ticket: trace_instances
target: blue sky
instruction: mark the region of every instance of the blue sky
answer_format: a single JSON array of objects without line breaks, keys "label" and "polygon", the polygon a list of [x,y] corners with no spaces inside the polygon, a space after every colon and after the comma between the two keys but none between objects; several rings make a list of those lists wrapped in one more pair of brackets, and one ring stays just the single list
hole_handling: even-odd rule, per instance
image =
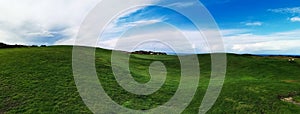
[{"label": "blue sky", "polygon": [[[242,28],[248,29],[252,29],[254,34],[267,34],[275,32],[279,32],[292,30],[299,29],[300,23],[296,23],[289,20],[291,18],[295,17],[299,17],[300,11],[299,13],[300,1],[296,0],[228,0],[228,2],[220,3],[214,2],[208,2],[211,0],[201,0],[206,6],[212,14],[219,25],[221,29]],[[254,23],[259,22],[262,24],[259,26],[247,26],[246,23]],[[287,12],[288,8],[297,8],[298,11],[288,11]],[[277,12],[273,10],[278,10],[281,8],[282,12],[279,11]]]},{"label": "blue sky", "polygon": [[[208,10],[214,18],[216,23],[220,29],[210,28],[210,24],[198,22],[203,29],[209,33],[215,31],[220,31],[222,34],[226,52],[235,53],[270,54],[296,54],[300,55],[300,0],[199,0]],[[73,45],[81,23],[85,17],[101,0],[88,0],[84,1],[78,0],[47,0],[43,1],[27,0],[21,1],[14,0],[10,1],[0,1],[0,32],[0,42],[12,44],[26,44],[30,45],[35,44],[58,45]],[[182,42],[176,38],[182,37],[169,26],[166,23],[179,28],[184,33],[190,36],[190,42],[193,42],[192,47],[196,49],[198,53],[210,52],[204,40],[200,38],[195,27],[189,19],[176,12],[169,9],[156,6],[150,6],[130,10],[113,20],[106,29],[102,38],[99,42],[99,47],[114,49],[120,36],[130,42],[134,40],[148,39],[153,38]],[[200,11],[191,10],[199,3],[194,0],[146,0],[142,2],[153,4],[159,4],[178,8],[189,12],[195,15]],[[150,44],[142,46],[137,46],[141,49],[161,51],[170,51],[170,48],[158,43],[154,44]],[[113,8],[123,4],[112,4]],[[182,46],[182,53],[186,47]]]}]

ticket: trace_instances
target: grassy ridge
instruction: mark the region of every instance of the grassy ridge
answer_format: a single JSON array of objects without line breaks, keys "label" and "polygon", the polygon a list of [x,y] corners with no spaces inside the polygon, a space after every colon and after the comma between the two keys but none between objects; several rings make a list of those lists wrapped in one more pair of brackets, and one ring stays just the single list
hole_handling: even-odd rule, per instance
[{"label": "grassy ridge", "polygon": [[[91,113],[81,99],[75,85],[72,73],[72,47],[58,47],[30,48],[4,49],[0,49],[0,113]],[[216,103],[208,113],[300,113],[300,106],[290,103],[284,102],[278,99],[278,95],[287,96],[291,92],[295,93],[294,99],[299,101],[300,87],[300,60],[293,63],[288,62],[286,57],[265,57],[247,56],[228,54],[228,66],[226,78],[221,94]],[[139,55],[131,55],[130,62],[130,70],[135,80],[141,83],[146,83],[150,78],[148,71],[150,64],[154,61],[160,61],[165,64],[168,72],[166,81],[162,88],[153,94],[148,96],[140,96],[132,94],[122,89],[115,80],[110,65],[110,57],[111,51],[99,49],[96,49],[96,59],[95,57],[98,76],[102,85],[110,97],[119,104],[129,108],[138,109],[147,109],[154,108],[168,101],[176,91],[180,80],[180,64],[177,56],[169,56],[163,55],[159,56]],[[201,71],[201,76],[199,86],[196,94],[192,102],[183,113],[197,113],[199,107],[207,86],[210,76],[210,55],[199,55]]]}]

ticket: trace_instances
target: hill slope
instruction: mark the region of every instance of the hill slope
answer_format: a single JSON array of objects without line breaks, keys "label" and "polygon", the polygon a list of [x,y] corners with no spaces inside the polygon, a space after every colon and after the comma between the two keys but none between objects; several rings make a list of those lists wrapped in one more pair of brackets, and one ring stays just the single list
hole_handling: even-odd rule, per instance
[{"label": "hill slope", "polygon": [[[72,73],[72,47],[64,46],[59,46],[55,47],[31,48],[0,49],[0,113],[91,113],[81,99],[75,85]],[[261,57],[241,55],[228,54],[228,68],[224,86],[220,96],[214,106],[208,113],[300,113],[300,106],[290,103],[281,101],[279,97],[292,97],[296,100],[300,101],[300,61],[298,60],[294,63],[289,63],[285,57]],[[96,66],[99,78],[102,84],[110,97],[118,103],[129,108],[138,109],[149,109],[160,105],[168,101],[175,92],[178,86],[180,75],[179,69],[180,65],[178,58],[174,56],[161,55],[157,56],[145,55],[132,55],[130,61],[130,69],[136,81],[142,83],[146,83],[150,79],[148,71],[148,67],[152,62],[157,60],[161,61],[165,64],[168,71],[167,81],[160,90],[149,96],[140,96],[132,94],[122,89],[115,80],[110,65],[110,56],[111,52],[107,50],[97,49],[96,54]],[[201,77],[199,87],[196,94],[192,102],[183,113],[197,113],[207,86],[210,76],[210,55],[199,55],[199,59],[201,68]]]}]

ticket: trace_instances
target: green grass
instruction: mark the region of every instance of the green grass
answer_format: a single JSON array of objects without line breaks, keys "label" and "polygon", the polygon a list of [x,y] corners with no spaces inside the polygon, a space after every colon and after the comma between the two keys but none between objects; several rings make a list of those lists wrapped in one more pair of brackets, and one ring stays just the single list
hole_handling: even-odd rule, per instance
[{"label": "green grass", "polygon": [[[0,49],[0,113],[91,113],[82,100],[77,91],[72,73],[72,47],[64,46],[53,46],[55,47],[33,48]],[[262,57],[228,54],[228,67],[225,82],[221,93],[216,103],[208,113],[300,113],[300,106],[294,104],[281,101],[277,95],[288,96],[289,93],[294,92],[294,100],[299,102],[300,90],[300,61],[298,60],[294,63],[289,63],[285,57]],[[130,70],[135,80],[141,83],[145,83],[149,81],[150,77],[148,70],[151,63],[155,61],[160,61],[165,64],[168,72],[165,84],[156,92],[148,96],[141,96],[132,94],[124,90],[116,81],[112,72],[110,64],[111,59],[110,56],[112,51],[97,49],[95,59],[98,76],[102,85],[110,97],[119,104],[132,109],[147,109],[154,108],[166,102],[173,96],[177,89],[180,78],[180,63],[177,57],[164,55],[159,56],[145,55],[131,55],[130,62]],[[201,71],[201,76],[199,86],[194,99],[183,113],[197,113],[208,84],[210,76],[210,55],[199,55]]]},{"label": "green grass", "polygon": [[296,96],[295,98],[294,96],[294,100],[298,103],[300,103],[300,96]]}]

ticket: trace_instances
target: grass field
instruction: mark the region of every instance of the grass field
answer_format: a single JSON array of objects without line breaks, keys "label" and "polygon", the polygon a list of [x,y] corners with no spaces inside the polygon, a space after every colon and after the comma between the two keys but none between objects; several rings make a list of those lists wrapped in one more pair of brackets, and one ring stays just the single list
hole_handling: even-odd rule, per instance
[{"label": "grass field", "polygon": [[[77,91],[72,72],[72,47],[64,46],[55,46],[51,47],[29,48],[0,49],[0,113],[82,113],[91,113],[91,111],[86,107]],[[216,103],[208,113],[300,113],[300,106],[292,103],[282,101],[278,96],[285,97],[293,97],[294,101],[300,102],[300,60],[293,63],[288,62],[288,57],[261,57],[246,55],[242,55],[228,54],[228,64],[226,77],[223,89]],[[151,79],[148,72],[149,66],[153,61],[160,61],[165,64],[168,72],[166,81],[162,88],[153,94],[148,96],[141,96],[132,94],[122,89],[115,79],[110,66],[110,57],[111,51],[98,49],[96,51],[96,65],[98,76],[102,85],[110,97],[119,104],[132,109],[147,109],[154,108],[166,102],[173,96],[177,89],[180,78],[180,64],[177,57],[164,55],[157,56],[147,55],[131,55],[130,62],[130,69],[136,81],[141,83],[145,83]],[[183,113],[189,114],[197,113],[208,84],[210,76],[210,55],[198,55],[201,69],[201,74],[199,86],[194,99]]]}]

